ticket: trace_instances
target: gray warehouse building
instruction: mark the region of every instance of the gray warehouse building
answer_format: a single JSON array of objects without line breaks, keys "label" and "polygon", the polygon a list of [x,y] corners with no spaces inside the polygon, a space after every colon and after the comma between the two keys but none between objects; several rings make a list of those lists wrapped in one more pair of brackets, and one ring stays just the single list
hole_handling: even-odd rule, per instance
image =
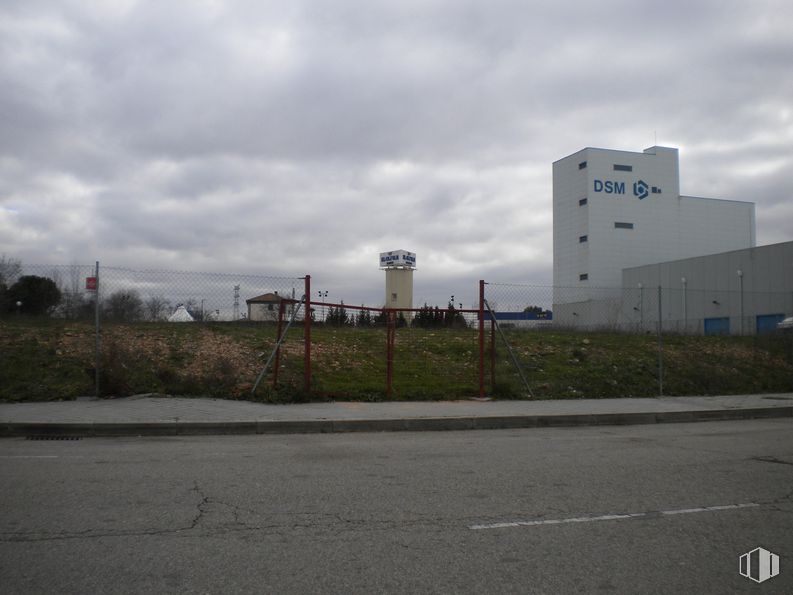
[{"label": "gray warehouse building", "polygon": [[623,293],[618,326],[628,329],[655,330],[660,314],[663,330],[702,334],[755,334],[775,331],[778,322],[793,315],[793,242],[781,243],[623,269],[622,274]]}]

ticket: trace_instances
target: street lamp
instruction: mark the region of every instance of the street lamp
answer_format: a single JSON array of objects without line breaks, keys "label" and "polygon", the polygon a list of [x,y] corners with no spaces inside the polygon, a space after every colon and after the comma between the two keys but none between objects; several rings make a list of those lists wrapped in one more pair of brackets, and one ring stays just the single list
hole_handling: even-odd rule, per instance
[{"label": "street lamp", "polygon": [[318,295],[322,300],[323,307],[322,308],[323,315],[323,319],[327,318],[327,315],[325,311],[325,299],[328,295],[329,292],[327,290],[325,291],[318,291]]}]

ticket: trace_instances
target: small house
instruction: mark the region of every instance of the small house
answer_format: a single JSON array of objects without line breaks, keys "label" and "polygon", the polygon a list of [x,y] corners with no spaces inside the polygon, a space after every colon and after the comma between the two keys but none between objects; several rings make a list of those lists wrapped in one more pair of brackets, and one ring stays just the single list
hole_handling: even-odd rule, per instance
[{"label": "small house", "polygon": [[265,321],[274,322],[278,320],[279,307],[283,298],[276,293],[267,293],[246,300],[247,308],[247,318],[251,321]]}]

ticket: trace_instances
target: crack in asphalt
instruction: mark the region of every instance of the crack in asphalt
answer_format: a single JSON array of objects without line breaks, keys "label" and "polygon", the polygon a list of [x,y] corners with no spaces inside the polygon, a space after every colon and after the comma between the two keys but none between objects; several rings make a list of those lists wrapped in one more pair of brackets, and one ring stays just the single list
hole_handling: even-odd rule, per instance
[{"label": "crack in asphalt", "polygon": [[[365,529],[369,531],[383,531],[406,530],[422,527],[429,531],[439,531],[475,521],[482,522],[484,517],[441,518],[430,516],[408,519],[358,519],[348,518],[339,513],[308,512],[300,511],[285,512],[259,511],[212,498],[195,482],[190,492],[197,495],[199,499],[195,505],[195,514],[187,524],[172,528],[106,531],[100,532],[91,529],[50,534],[43,532],[0,532],[0,543],[57,541],[73,539],[91,539],[157,536],[186,534],[200,530],[213,535],[264,531],[274,535],[285,535],[295,531],[308,530],[321,530],[332,531],[338,534]],[[759,506],[782,512],[789,512],[787,505],[793,503],[793,491],[772,500],[756,500]],[[285,517],[282,522],[266,523],[257,523],[244,520],[242,513],[271,517]],[[220,510],[224,510],[231,515],[230,521],[209,523],[207,519]],[[769,458],[754,458],[766,462],[787,462]]]},{"label": "crack in asphalt", "polygon": [[191,491],[195,492],[201,497],[201,501],[196,505],[197,510],[197,514],[193,519],[189,528],[190,529],[195,529],[201,521],[205,513],[205,507],[208,503],[209,499],[200,489],[196,481]]},{"label": "crack in asphalt", "polygon": [[[91,539],[157,536],[183,534],[198,531],[214,534],[269,531],[274,535],[282,535],[301,530],[334,530],[338,533],[358,530],[364,526],[373,531],[385,531],[422,526],[450,525],[457,526],[459,519],[422,518],[407,520],[397,520],[349,519],[338,513],[332,513],[295,511],[291,512],[258,511],[213,498],[195,481],[189,492],[198,496],[194,514],[188,523],[172,528],[99,531],[92,529],[51,533],[36,531],[0,532],[0,543],[41,542],[77,539]],[[266,523],[255,523],[243,520],[243,514],[268,517],[285,517],[284,522]],[[213,514],[222,514],[223,509],[231,515],[230,522],[219,521],[209,522]]]},{"label": "crack in asphalt", "polygon": [[775,457],[771,456],[757,456],[755,457],[750,457],[750,460],[761,462],[776,463],[780,464],[793,466],[793,462],[779,459]]},{"label": "crack in asphalt", "polygon": [[[339,533],[357,531],[364,527],[371,531],[390,531],[422,527],[441,530],[445,527],[457,527],[464,519],[451,518],[447,519],[428,518],[405,520],[394,520],[348,519],[337,513],[312,513],[308,512],[288,513],[276,513],[281,516],[294,517],[309,517],[303,522],[288,521],[268,524],[248,523],[241,521],[234,505],[214,501],[204,495],[197,506],[198,512],[188,525],[166,529],[128,530],[97,532],[90,530],[57,533],[48,535],[40,532],[0,532],[0,543],[41,542],[75,539],[95,539],[119,537],[138,537],[183,534],[202,529],[203,522],[208,512],[206,507],[214,503],[230,507],[235,523],[203,528],[207,532],[214,535],[266,531],[274,535],[287,535],[292,532],[303,530],[324,530]],[[200,494],[200,490],[193,490]]]}]

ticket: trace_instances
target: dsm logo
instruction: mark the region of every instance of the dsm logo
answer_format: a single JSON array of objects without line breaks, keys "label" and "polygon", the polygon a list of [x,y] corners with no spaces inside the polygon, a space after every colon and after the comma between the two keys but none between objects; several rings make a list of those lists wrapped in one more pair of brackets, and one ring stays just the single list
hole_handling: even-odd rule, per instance
[{"label": "dsm logo", "polygon": [[641,200],[645,198],[649,195],[649,186],[642,180],[633,183],[633,194]]}]

